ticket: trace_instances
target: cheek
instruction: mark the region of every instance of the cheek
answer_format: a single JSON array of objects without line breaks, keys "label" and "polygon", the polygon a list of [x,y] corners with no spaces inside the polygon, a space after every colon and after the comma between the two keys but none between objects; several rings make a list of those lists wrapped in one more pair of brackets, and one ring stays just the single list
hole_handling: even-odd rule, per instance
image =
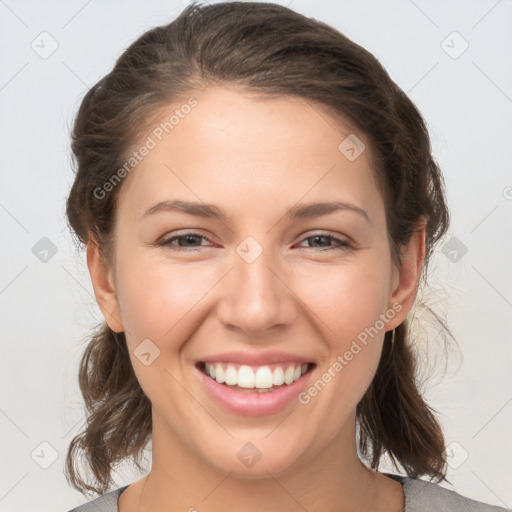
[{"label": "cheek", "polygon": [[200,299],[214,286],[215,281],[210,272],[202,271],[198,266],[192,265],[188,266],[159,261],[147,257],[135,258],[118,262],[119,281],[123,284],[120,293],[120,300],[121,312],[128,335],[143,336],[151,339],[160,340],[164,338],[176,338],[176,330],[182,330],[186,323],[182,321],[190,311],[200,309]]},{"label": "cheek", "polygon": [[316,272],[314,282],[308,281],[309,286],[303,286],[298,295],[308,296],[307,303],[316,315],[317,324],[324,334],[324,342],[327,348],[327,356],[322,362],[320,377],[310,395],[315,396],[326,389],[330,399],[325,401],[324,405],[328,404],[334,414],[341,417],[357,404],[370,384],[378,366],[385,332],[387,328],[385,319],[391,320],[395,315],[385,316],[389,298],[387,294],[389,277],[386,272],[386,263],[373,258],[373,261],[352,262],[350,266],[327,269],[323,272]]},{"label": "cheek", "polygon": [[[170,375],[179,375],[179,370],[181,349],[199,327],[204,317],[202,308],[205,303],[201,300],[218,280],[205,267],[202,271],[195,265],[172,264],[167,261],[157,260],[146,255],[138,258],[134,254],[129,258],[119,258],[117,268],[118,280],[121,285],[119,291],[119,301],[132,365],[140,385],[153,404],[164,404],[171,397],[180,396],[180,387]],[[137,347],[148,346],[148,342],[143,340],[149,340],[156,345],[158,356],[147,367],[136,355],[144,352]],[[151,359],[153,346],[149,343]]]},{"label": "cheek", "polygon": [[[304,274],[300,279],[294,281],[294,286],[297,291],[297,295],[302,298],[324,326],[324,330],[330,333],[328,337],[332,343],[339,343],[339,350],[343,349],[347,340],[355,338],[362,332],[375,325],[381,314],[385,312],[389,300],[388,287],[389,277],[386,262],[377,260],[372,254],[368,253],[365,257],[348,261],[342,265],[327,267],[317,267]],[[382,330],[381,322],[376,326]]]}]

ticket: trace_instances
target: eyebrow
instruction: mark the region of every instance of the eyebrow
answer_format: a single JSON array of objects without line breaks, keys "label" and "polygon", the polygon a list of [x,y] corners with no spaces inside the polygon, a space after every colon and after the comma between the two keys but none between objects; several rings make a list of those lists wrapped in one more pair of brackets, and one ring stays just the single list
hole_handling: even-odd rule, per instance
[{"label": "eyebrow", "polygon": [[[179,200],[172,201],[163,201],[158,203],[150,208],[143,214],[142,219],[155,213],[165,211],[179,211],[190,215],[207,218],[214,218],[222,221],[226,221],[228,216],[222,209],[212,204]],[[324,215],[337,211],[351,211],[365,218],[368,223],[371,224],[370,218],[365,210],[353,204],[342,201],[330,201],[330,202],[299,204],[290,208],[286,214],[287,218],[301,219],[318,217]]]}]

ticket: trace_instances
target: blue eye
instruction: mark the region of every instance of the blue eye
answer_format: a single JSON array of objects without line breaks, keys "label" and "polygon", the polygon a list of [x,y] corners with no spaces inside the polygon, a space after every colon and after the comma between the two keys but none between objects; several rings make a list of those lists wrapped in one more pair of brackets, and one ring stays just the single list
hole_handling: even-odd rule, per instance
[{"label": "blue eye", "polygon": [[[160,240],[156,245],[167,247],[173,250],[187,250],[185,249],[197,250],[201,247],[200,240],[203,239],[208,241],[208,239],[199,233],[191,231],[165,239]],[[351,248],[351,244],[346,241],[330,235],[324,234],[317,234],[304,238],[303,241],[318,240],[334,241],[337,245],[324,245],[319,248],[309,247],[317,251],[325,251],[337,249],[346,250]],[[190,245],[190,243],[194,244],[194,239],[197,243],[199,240],[199,245]],[[178,242],[177,244],[173,242]]]}]

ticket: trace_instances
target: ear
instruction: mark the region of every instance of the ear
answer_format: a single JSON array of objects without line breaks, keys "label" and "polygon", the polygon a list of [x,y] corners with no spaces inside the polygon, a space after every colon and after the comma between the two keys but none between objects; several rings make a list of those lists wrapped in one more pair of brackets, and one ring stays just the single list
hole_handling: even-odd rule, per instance
[{"label": "ear", "polygon": [[94,235],[90,234],[88,239],[87,248],[87,263],[97,301],[101,311],[110,329],[116,332],[123,332],[124,329],[120,313],[120,310],[111,269],[107,267],[101,256],[98,243]]},{"label": "ear", "polygon": [[390,297],[389,309],[392,305],[397,303],[401,304],[402,308],[388,324],[387,330],[391,330],[399,325],[405,320],[413,305],[415,300],[425,257],[425,247],[426,229],[427,221],[422,217],[418,223],[415,231],[412,235],[408,244],[401,247],[401,264],[399,269],[393,264],[392,289],[392,293]]}]

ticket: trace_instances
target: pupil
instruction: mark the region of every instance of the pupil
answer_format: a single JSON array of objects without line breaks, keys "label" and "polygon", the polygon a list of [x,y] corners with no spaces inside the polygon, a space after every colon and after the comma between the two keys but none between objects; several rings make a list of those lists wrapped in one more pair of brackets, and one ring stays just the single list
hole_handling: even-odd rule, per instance
[{"label": "pupil", "polygon": [[[193,241],[191,242],[193,243],[194,238],[198,238],[197,237],[197,235],[184,235],[186,236],[184,237],[187,242]],[[185,245],[187,245],[186,243]]]},{"label": "pupil", "polygon": [[[324,239],[325,241],[326,237],[321,235],[318,235],[312,238],[317,241],[323,239]],[[320,245],[326,245],[326,243],[322,244]]]}]

